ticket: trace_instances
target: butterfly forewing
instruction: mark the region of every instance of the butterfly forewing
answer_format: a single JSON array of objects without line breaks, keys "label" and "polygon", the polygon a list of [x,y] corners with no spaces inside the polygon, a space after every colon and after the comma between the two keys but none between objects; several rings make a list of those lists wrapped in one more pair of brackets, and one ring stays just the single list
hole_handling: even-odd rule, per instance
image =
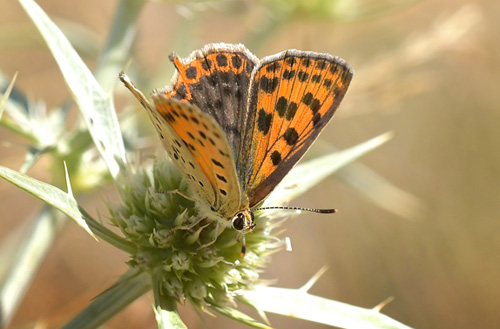
[{"label": "butterfly forewing", "polygon": [[[166,97],[161,92],[153,94],[153,98],[157,113],[153,114],[154,118],[159,116],[165,120],[164,124],[155,126],[164,143],[167,150],[176,164],[186,177],[188,181],[198,192],[210,198],[210,204],[215,212],[225,218],[231,217],[238,209],[240,205],[240,189],[236,174],[233,157],[226,138],[220,127],[213,118],[202,112],[193,104]],[[168,133],[171,129],[175,134]],[[165,124],[169,129],[165,130]]]},{"label": "butterfly forewing", "polygon": [[[203,202],[210,205],[214,204],[216,197],[208,179],[203,173],[202,169],[195,159],[188,147],[183,143],[181,139],[169,123],[173,119],[168,115],[162,116],[155,104],[151,104],[135,86],[125,73],[121,72],[119,77],[124,84],[139,101],[146,110],[163,144],[164,148],[186,179],[198,198]],[[165,109],[164,113],[168,113]]]},{"label": "butterfly forewing", "polygon": [[[304,154],[333,115],[347,89],[353,74],[349,66],[342,60],[331,55],[291,50],[270,57],[264,58],[254,70],[249,91],[248,118],[245,123],[243,143],[237,165],[240,181],[249,198],[251,208],[267,196]],[[251,141],[244,146],[244,141]]]}]

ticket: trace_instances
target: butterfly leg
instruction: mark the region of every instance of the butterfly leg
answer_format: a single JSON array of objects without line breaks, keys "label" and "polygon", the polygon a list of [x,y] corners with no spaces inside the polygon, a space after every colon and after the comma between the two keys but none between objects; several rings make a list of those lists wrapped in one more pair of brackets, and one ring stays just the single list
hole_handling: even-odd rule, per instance
[{"label": "butterfly leg", "polygon": [[[180,230],[189,230],[191,229],[200,223],[203,219],[204,218],[199,218],[199,219],[192,223],[188,225],[178,226],[175,227],[170,230],[170,232],[174,232]],[[210,224],[207,224],[201,227],[201,229],[203,229]]]},{"label": "butterfly leg", "polygon": [[197,252],[198,251],[211,245],[216,242],[217,239],[220,233],[222,233],[222,231],[220,231],[221,224],[218,221],[216,224],[215,233],[213,238],[210,242],[203,244],[197,248]]},{"label": "butterfly leg", "polygon": [[175,190],[171,190],[162,192],[162,193],[169,194],[176,194],[187,200],[194,202],[196,201],[195,199],[188,195],[178,189],[173,189]]}]

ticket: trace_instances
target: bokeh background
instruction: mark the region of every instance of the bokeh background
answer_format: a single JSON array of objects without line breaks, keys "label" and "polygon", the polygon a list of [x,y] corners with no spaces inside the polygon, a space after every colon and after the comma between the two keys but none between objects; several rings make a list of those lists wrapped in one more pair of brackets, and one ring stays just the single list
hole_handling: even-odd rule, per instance
[{"label": "bokeh background", "polygon": [[[140,18],[130,69],[151,77],[139,83],[143,91],[169,83],[172,69],[166,56],[173,51],[183,56],[209,42],[242,42],[259,57],[292,48],[332,53],[346,60],[357,70],[352,86],[332,123],[327,127],[309,155],[319,155],[333,147],[346,148],[387,131],[395,132],[392,140],[294,201],[292,205],[310,207],[337,207],[342,211],[334,217],[303,214],[286,222],[286,235],[292,239],[293,251],[276,253],[263,278],[277,280],[276,286],[299,288],[324,265],[329,268],[310,293],[367,308],[373,307],[390,297],[395,297],[382,312],[415,328],[498,328],[500,324],[500,147],[500,6],[496,0],[470,1],[452,0],[420,1],[361,0],[357,1],[235,0],[231,1],[171,1],[146,3]],[[103,242],[97,243],[73,223],[68,222],[53,246],[25,298],[10,328],[27,328],[39,321],[50,326],[64,323],[125,272],[127,256]],[[27,16],[16,1],[3,1],[0,5],[0,70],[9,77],[18,71],[16,86],[34,100],[45,102],[49,109],[67,102],[69,94],[58,67]],[[74,42],[76,48],[91,68],[95,68],[96,60],[106,38],[118,1],[84,1],[40,0],[39,4]],[[0,240],[5,240],[10,232],[35,216],[42,207],[42,203],[4,181],[0,181]],[[106,328],[156,328],[150,296],[144,296],[108,323]],[[23,162],[26,142],[3,129],[0,133],[0,164],[17,170]],[[85,209],[103,214],[102,199],[117,200],[114,188],[106,187],[100,192],[85,197]],[[269,314],[270,323],[277,328],[326,328],[320,325]],[[210,328],[241,328],[245,327],[219,315],[202,317]],[[189,328],[204,328],[200,320],[188,305],[179,310]],[[28,174],[47,181],[46,159],[42,159]],[[117,85],[117,109],[127,105],[124,89]]]}]

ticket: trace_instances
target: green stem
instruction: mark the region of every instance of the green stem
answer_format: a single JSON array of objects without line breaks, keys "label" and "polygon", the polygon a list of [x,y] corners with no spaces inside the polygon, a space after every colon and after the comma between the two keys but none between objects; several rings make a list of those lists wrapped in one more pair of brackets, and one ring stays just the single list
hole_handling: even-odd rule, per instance
[{"label": "green stem", "polygon": [[151,289],[149,277],[147,273],[131,269],[125,275],[120,278],[118,282],[94,299],[90,305],[63,327],[63,329],[89,329],[98,328],[111,318]]}]

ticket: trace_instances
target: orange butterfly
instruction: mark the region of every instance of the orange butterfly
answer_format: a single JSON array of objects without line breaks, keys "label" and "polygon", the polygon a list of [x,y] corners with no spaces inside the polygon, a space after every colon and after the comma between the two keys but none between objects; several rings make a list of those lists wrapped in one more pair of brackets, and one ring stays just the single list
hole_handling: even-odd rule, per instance
[{"label": "orange butterfly", "polygon": [[150,103],[123,72],[119,77],[147,110],[165,149],[187,181],[194,194],[196,205],[203,215],[244,233],[251,231],[254,226],[252,209],[268,195],[300,159],[330,120],[345,94],[354,73],[345,61],[332,55],[298,50],[287,50],[260,60],[241,44],[227,44],[221,43],[208,45],[194,52],[186,59],[180,59],[174,53],[170,58],[177,70],[170,86],[153,92],[154,105]]}]

